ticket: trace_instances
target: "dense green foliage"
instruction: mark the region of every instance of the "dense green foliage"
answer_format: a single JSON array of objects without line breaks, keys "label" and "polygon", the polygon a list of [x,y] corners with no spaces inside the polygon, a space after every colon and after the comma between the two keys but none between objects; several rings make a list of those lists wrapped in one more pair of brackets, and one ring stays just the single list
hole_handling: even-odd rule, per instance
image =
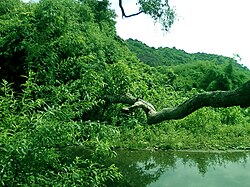
[{"label": "dense green foliage", "polygon": [[[157,126],[147,126],[145,116],[142,111],[135,111],[134,115],[121,114],[121,104],[112,105],[105,103],[104,96],[125,94],[129,92],[154,104],[158,109],[168,106],[174,106],[196,94],[208,85],[202,87],[204,76],[192,80],[193,76],[190,72],[199,70],[201,74],[206,72],[206,68],[217,73],[217,67],[221,67],[218,71],[227,70],[226,76],[230,76],[230,88],[236,87],[249,77],[248,71],[242,69],[236,70],[234,66],[226,65],[217,66],[216,61],[207,66],[201,62],[188,63],[185,68],[181,65],[169,67],[165,66],[151,67],[139,61],[137,57],[129,50],[124,42],[116,36],[114,14],[108,7],[108,1],[101,2],[93,0],[78,1],[74,0],[42,0],[38,3],[25,4],[18,0],[2,0],[0,4],[0,160],[0,186],[107,186],[109,182],[119,181],[121,175],[118,168],[112,164],[107,164],[106,160],[115,156],[114,149],[119,148],[138,149],[136,148],[165,149],[237,149],[250,147],[250,122],[249,109],[242,109],[237,107],[225,109],[215,109],[205,108],[198,111],[183,120],[164,122]],[[184,73],[183,68],[191,70]],[[194,84],[199,85],[193,90]]]},{"label": "dense green foliage", "polygon": [[[114,81],[109,71],[120,68],[119,64],[113,67],[112,63],[127,59],[119,50],[124,50],[119,41],[115,41],[114,13],[108,9],[99,11],[100,5],[97,1],[86,1],[82,3],[72,0],[44,0],[37,4],[24,4],[15,0],[3,2],[15,4],[1,14],[0,46],[0,53],[1,67],[0,78],[5,80],[1,83],[0,126],[0,147],[1,185],[6,186],[30,185],[41,186],[103,186],[107,181],[119,179],[120,175],[114,165],[103,165],[104,157],[113,155],[107,140],[100,140],[98,133],[105,133],[100,122],[82,122],[85,112],[102,103],[101,95],[110,92],[116,92],[113,88]],[[86,159],[76,157],[72,159],[60,152],[67,147],[81,145],[93,151]]]}]

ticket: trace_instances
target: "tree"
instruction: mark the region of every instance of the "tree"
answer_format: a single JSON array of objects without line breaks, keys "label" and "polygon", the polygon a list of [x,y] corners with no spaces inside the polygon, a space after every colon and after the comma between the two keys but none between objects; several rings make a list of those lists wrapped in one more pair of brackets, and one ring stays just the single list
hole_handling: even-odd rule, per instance
[{"label": "tree", "polygon": [[133,14],[127,15],[123,6],[123,0],[119,0],[119,6],[121,10],[122,14],[122,17],[128,18],[131,17],[136,16],[142,13],[148,14],[149,15],[153,18],[155,22],[159,22],[162,26],[165,31],[169,31],[169,30],[174,22],[176,15],[174,9],[170,7],[168,0],[137,0],[137,3],[139,7],[139,12]]}]

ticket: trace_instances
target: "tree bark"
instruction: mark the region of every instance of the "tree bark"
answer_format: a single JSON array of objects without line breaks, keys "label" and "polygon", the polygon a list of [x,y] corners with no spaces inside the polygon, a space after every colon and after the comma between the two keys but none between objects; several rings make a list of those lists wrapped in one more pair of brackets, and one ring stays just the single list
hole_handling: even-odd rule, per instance
[{"label": "tree bark", "polygon": [[136,108],[142,108],[147,115],[148,123],[150,125],[159,123],[166,120],[181,119],[187,116],[197,110],[203,107],[211,107],[216,108],[223,107],[223,108],[235,106],[239,106],[243,108],[250,106],[250,80],[236,90],[230,91],[217,91],[201,93],[194,97],[173,108],[165,108],[160,111],[156,111],[153,105],[141,99],[138,99],[129,94],[123,96],[113,97],[105,97],[111,103],[120,103],[132,105],[131,106],[123,108],[123,112],[127,112],[128,113]]}]

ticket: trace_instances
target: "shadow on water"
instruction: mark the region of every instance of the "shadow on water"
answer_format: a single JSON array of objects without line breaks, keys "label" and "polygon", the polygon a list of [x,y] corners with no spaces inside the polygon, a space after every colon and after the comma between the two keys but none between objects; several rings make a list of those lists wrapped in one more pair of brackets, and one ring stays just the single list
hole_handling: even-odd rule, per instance
[{"label": "shadow on water", "polygon": [[186,186],[184,187],[193,186],[225,186],[250,187],[250,152],[188,152],[184,151],[180,152],[168,151],[157,151],[153,152],[149,151],[134,151],[118,150],[115,162],[120,169],[125,179],[118,184],[110,184],[110,186],[125,187],[149,187]]}]

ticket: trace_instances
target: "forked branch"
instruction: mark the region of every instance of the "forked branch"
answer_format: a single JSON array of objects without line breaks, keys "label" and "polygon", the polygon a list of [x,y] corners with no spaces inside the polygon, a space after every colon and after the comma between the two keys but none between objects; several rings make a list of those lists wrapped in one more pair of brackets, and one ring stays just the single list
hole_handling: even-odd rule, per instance
[{"label": "forked branch", "polygon": [[175,107],[171,108],[165,108],[157,112],[152,104],[141,99],[138,99],[129,94],[122,96],[105,98],[112,103],[119,103],[128,104],[132,106],[122,108],[124,109],[122,110],[127,113],[137,108],[142,108],[145,112],[147,116],[149,125],[159,123],[165,120],[180,119],[185,117],[202,107],[211,107],[216,108],[223,107],[223,108],[232,106],[249,107],[250,105],[250,80],[248,82],[244,84],[236,90],[230,91],[218,91],[202,93],[190,99]]},{"label": "forked branch", "polygon": [[142,13],[144,12],[142,11],[137,12],[139,13],[129,14],[131,15],[126,15],[122,2],[122,0],[119,0],[119,6],[121,10],[122,14],[122,17],[128,18],[131,17],[136,16]]}]

